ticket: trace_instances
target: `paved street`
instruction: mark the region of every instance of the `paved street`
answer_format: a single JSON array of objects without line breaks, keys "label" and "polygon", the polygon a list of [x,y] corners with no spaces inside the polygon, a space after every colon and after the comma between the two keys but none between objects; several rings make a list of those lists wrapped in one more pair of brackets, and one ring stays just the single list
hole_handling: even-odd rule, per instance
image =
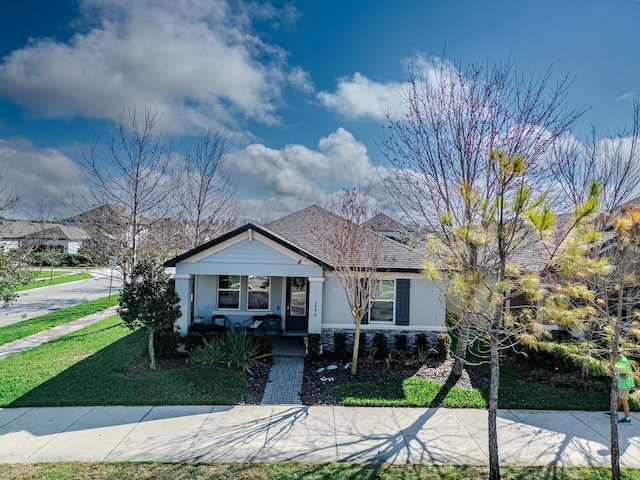
[{"label": "paved street", "polygon": [[[283,406],[174,406],[23,408],[0,408],[0,462],[99,461],[119,461],[208,462],[217,461],[260,462],[293,461],[316,462],[377,462],[488,465],[487,432],[487,411],[474,409],[372,408]],[[498,417],[500,460],[503,465],[609,465],[608,443],[609,421],[601,412],[509,410],[501,410]],[[634,414],[634,425],[620,427],[621,465],[640,467],[640,418]]]},{"label": "paved street", "polygon": [[[41,315],[87,301],[109,295],[110,269],[103,270],[91,270],[90,273],[94,274],[94,278],[85,280],[30,290],[22,293],[16,302],[5,308],[0,308],[0,326],[8,325],[26,319]],[[121,278],[118,273],[114,271],[112,292],[117,292],[121,287]]]}]

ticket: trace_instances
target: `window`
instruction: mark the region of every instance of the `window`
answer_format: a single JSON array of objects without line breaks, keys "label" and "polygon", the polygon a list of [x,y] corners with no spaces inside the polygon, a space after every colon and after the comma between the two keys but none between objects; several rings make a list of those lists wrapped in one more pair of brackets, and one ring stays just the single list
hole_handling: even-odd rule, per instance
[{"label": "window", "polygon": [[394,322],[395,280],[376,280],[372,285],[370,297],[370,309],[369,322]]},{"label": "window", "polygon": [[218,309],[239,309],[240,301],[240,276],[234,275],[222,275],[218,277]]},{"label": "window", "polygon": [[247,289],[248,294],[247,299],[247,306],[248,310],[269,310],[270,294],[270,277],[266,276],[248,276]]}]

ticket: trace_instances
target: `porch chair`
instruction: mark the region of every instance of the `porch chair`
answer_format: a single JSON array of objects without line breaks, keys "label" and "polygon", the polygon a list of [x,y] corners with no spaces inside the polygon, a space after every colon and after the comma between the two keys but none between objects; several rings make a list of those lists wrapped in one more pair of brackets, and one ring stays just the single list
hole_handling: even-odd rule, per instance
[{"label": "porch chair", "polygon": [[230,329],[231,324],[228,318],[225,315],[215,314],[212,317],[211,331],[217,333],[228,333]]},{"label": "porch chair", "polygon": [[245,323],[244,329],[245,333],[251,334],[255,336],[260,336],[264,335],[264,316],[256,315],[249,318]]}]

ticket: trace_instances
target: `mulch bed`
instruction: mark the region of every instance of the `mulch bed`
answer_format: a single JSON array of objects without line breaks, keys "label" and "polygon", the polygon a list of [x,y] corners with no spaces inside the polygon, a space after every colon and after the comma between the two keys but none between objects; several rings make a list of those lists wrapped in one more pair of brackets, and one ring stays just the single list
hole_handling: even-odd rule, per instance
[{"label": "mulch bed", "polygon": [[[469,367],[464,370],[462,376],[453,383],[451,376],[453,359],[444,360],[432,358],[427,360],[425,364],[406,365],[404,361],[394,360],[389,365],[383,360],[364,358],[359,359],[356,376],[351,375],[350,368],[345,368],[349,361],[327,357],[315,361],[305,360],[304,377],[301,398],[303,405],[340,405],[333,392],[336,386],[340,386],[379,381],[384,379],[420,377],[442,385],[448,384],[466,389],[477,388],[487,384],[488,380],[475,368]],[[252,374],[246,374],[247,384],[241,403],[249,405],[257,405],[261,402],[270,372],[271,362],[260,362],[251,366]],[[188,356],[183,358],[157,359],[157,371],[182,369],[209,368],[209,365],[195,364]],[[139,378],[154,374],[148,367],[148,360],[144,357],[123,372],[128,378]],[[325,370],[329,365],[338,366],[336,370]],[[317,371],[322,368],[326,368],[322,373]]]},{"label": "mulch bed", "polygon": [[[402,361],[394,360],[389,365],[383,360],[363,358],[358,361],[357,375],[351,375],[349,368],[344,368],[349,362],[342,360],[323,359],[305,362],[304,381],[301,396],[302,403],[306,405],[340,405],[333,392],[336,386],[350,385],[377,381],[394,378],[403,378],[417,377],[426,379],[435,383],[455,386],[466,389],[476,388],[486,385],[487,380],[477,368],[468,367],[457,380],[450,377],[454,359],[428,359],[425,364],[407,365]],[[336,365],[338,369],[319,372],[320,368],[325,368],[330,365]]]}]

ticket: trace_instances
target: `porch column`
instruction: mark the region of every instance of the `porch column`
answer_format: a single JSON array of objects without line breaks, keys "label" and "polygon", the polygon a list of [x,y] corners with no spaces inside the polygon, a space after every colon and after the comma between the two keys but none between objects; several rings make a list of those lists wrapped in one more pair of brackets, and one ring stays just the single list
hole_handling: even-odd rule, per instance
[{"label": "porch column", "polygon": [[323,294],[323,288],[324,278],[320,277],[321,278],[308,278],[309,288],[309,317],[308,334],[320,334],[322,327],[322,316]]},{"label": "porch column", "polygon": [[193,276],[189,274],[175,274],[175,289],[180,299],[181,316],[175,323],[174,330],[180,333],[183,337],[187,335],[190,325],[192,316],[191,307],[191,297],[193,289]]}]

